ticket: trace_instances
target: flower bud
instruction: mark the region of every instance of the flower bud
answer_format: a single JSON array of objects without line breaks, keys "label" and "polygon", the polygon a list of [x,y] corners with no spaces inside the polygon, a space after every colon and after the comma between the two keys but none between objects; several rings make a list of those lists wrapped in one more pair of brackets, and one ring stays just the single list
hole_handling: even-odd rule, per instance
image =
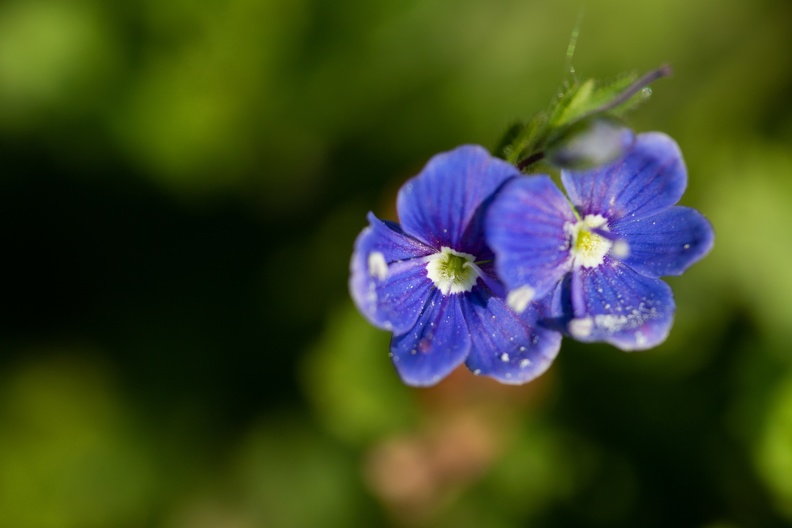
[{"label": "flower bud", "polygon": [[629,128],[610,119],[598,117],[576,123],[553,140],[547,150],[547,160],[554,165],[564,169],[581,170],[590,169],[604,165],[622,156],[628,150],[635,140],[635,135]]}]

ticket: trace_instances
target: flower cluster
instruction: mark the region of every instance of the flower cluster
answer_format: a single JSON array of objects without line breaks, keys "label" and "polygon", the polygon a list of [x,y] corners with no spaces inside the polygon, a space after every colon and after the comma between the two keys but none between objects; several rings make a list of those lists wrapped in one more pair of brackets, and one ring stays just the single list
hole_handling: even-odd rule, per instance
[{"label": "flower cluster", "polygon": [[564,335],[585,342],[608,342],[624,350],[646,349],[660,344],[669,333],[675,309],[672,291],[659,277],[680,274],[709,251],[714,241],[710,223],[696,210],[676,205],[686,186],[686,170],[677,143],[661,133],[633,135],[622,157],[602,167],[579,171],[561,170],[566,197],[548,175],[525,176],[513,165],[492,156],[480,146],[464,146],[432,158],[420,173],[401,188],[397,201],[399,224],[381,220],[369,213],[369,225],[357,238],[351,265],[350,292],[360,312],[374,325],[392,332],[391,357],[398,372],[406,384],[423,386],[435,384],[463,362],[474,374],[488,376],[504,383],[526,383],[544,372],[557,355]]}]

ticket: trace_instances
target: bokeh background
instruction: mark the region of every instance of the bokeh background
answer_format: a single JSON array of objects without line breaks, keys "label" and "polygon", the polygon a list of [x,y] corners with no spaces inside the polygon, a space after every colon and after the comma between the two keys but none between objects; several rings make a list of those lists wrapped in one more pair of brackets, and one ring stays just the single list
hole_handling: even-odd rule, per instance
[{"label": "bokeh background", "polygon": [[[200,528],[400,526],[479,527],[778,527],[792,525],[792,83],[792,3],[783,0],[543,1],[519,0],[133,0],[8,0],[0,4],[0,225],[3,268],[0,297],[0,526],[16,528]],[[630,116],[636,131],[663,130],[681,143],[691,179],[683,204],[700,208],[714,224],[718,239],[711,255],[672,283],[679,309],[669,341],[648,353],[624,354],[609,346],[579,346],[568,340],[550,372],[525,387],[505,387],[460,371],[430,390],[402,386],[387,357],[388,334],[368,326],[347,297],[347,276],[352,244],[369,210],[392,219],[395,192],[431,155],[467,142],[494,146],[510,121],[545,108],[569,76],[564,62],[571,32],[581,29],[573,64],[578,76],[604,79],[669,63],[676,74],[654,84],[652,100]]]}]

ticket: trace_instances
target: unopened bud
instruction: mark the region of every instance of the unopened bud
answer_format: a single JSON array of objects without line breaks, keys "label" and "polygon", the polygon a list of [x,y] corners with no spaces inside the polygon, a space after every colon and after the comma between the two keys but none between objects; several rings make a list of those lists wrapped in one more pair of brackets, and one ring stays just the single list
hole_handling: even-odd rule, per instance
[{"label": "unopened bud", "polygon": [[634,133],[627,127],[611,120],[604,118],[593,118],[574,125],[555,140],[551,144],[547,150],[547,161],[561,168],[576,170],[583,170],[590,169],[604,165],[622,156],[631,146],[635,137]]}]

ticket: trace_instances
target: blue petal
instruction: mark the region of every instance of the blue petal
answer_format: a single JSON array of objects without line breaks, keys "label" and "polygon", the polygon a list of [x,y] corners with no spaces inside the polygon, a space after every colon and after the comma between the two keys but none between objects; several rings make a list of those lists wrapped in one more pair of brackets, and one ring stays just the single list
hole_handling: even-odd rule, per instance
[{"label": "blue petal", "polygon": [[479,256],[484,249],[483,224],[484,205],[508,178],[519,176],[519,171],[513,166],[490,155],[484,148],[477,146],[462,146],[452,151],[434,156],[419,175],[407,182],[399,191],[397,202],[398,214],[404,231],[429,245],[438,249],[445,247]]},{"label": "blue petal", "polygon": [[687,173],[678,145],[669,137],[660,133],[646,133],[637,136],[634,147],[621,160],[597,169],[579,172],[562,171],[562,182],[571,200],[582,215],[599,214],[612,221],[627,217],[642,219],[667,209],[679,201],[687,185]]},{"label": "blue petal", "polygon": [[370,226],[364,229],[357,238],[351,262],[350,291],[355,304],[364,316],[374,325],[400,334],[413,327],[426,302],[433,284],[426,274],[426,265],[422,257],[432,254],[435,250],[404,234],[396,224],[381,221],[369,212]]},{"label": "blue petal", "polygon": [[460,295],[443,295],[435,288],[431,293],[425,308],[412,329],[402,335],[394,336],[391,343],[391,353],[394,364],[401,378],[406,384],[414,386],[428,386],[436,384],[464,361],[470,351],[471,343],[470,335],[461,307],[464,297]]},{"label": "blue petal", "polygon": [[472,341],[472,347],[465,365],[476,374],[492,377],[503,383],[512,384],[521,384],[532,380],[547,370],[558,353],[561,342],[561,334],[537,325],[539,310],[534,302],[520,317],[507,307],[503,300],[490,294],[484,287],[473,290],[468,296],[469,301],[463,305],[468,322]]},{"label": "blue petal", "polygon": [[520,177],[507,183],[490,206],[486,219],[486,238],[496,257],[496,268],[500,277],[510,291],[526,285],[533,289],[535,298],[542,297],[554,287],[571,266],[570,247],[570,237],[564,226],[568,223],[574,224],[576,220],[567,200],[548,176]]},{"label": "blue petal", "polygon": [[622,260],[626,264],[643,275],[654,277],[670,275],[679,275],[709,252],[713,245],[714,235],[711,225],[708,220],[695,210],[686,207],[677,206],[643,220],[629,219],[614,225],[613,231],[628,243],[628,256]]},{"label": "blue petal", "polygon": [[[643,276],[622,263],[606,257],[604,263],[596,268],[577,268],[571,273],[579,275],[575,279],[562,281],[553,293],[553,315],[556,321],[566,327],[568,334],[583,342],[608,342],[625,351],[648,349],[658,345],[666,339],[672,324],[675,307],[671,288],[661,280]],[[573,308],[573,302],[583,306]],[[578,286],[580,291],[574,291]]]}]

